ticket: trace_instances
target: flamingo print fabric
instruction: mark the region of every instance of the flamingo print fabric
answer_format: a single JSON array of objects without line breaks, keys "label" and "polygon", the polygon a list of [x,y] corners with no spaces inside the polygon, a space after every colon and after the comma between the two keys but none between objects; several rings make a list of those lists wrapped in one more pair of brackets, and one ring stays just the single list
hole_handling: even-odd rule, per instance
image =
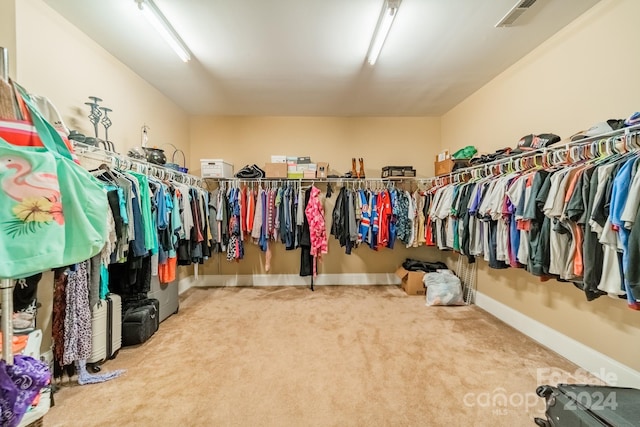
[{"label": "flamingo print fabric", "polygon": [[44,149],[16,147],[0,138],[0,260],[0,278],[19,278],[50,269],[80,262],[93,256],[105,245],[107,200],[104,191],[91,175],[73,162]]},{"label": "flamingo print fabric", "polygon": [[33,170],[33,166],[28,159],[17,155],[5,155],[0,157],[0,173],[2,177],[1,186],[3,191],[12,199],[19,203],[11,209],[18,219],[18,227],[12,229],[18,232],[20,223],[54,221],[60,225],[64,225],[64,217],[60,200],[60,189],[56,173],[38,172]]}]

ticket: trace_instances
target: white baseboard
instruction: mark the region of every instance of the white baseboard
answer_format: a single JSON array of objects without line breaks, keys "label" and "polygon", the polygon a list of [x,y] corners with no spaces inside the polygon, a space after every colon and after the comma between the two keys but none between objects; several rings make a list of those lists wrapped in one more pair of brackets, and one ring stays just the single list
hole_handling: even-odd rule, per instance
[{"label": "white baseboard", "polygon": [[178,281],[178,291],[179,295],[185,292],[192,287],[196,286],[195,283],[199,280],[192,276],[188,276]]},{"label": "white baseboard", "polygon": [[[311,282],[311,277],[303,277],[293,274],[258,274],[254,275],[200,275],[197,279],[193,276],[187,277],[179,281],[179,294],[192,287],[228,287],[239,286],[243,287],[284,286],[309,286]],[[352,273],[354,274],[323,274],[316,277],[314,281],[314,286],[338,285],[400,285],[400,280],[394,273],[366,274]]]},{"label": "white baseboard", "polygon": [[[194,287],[251,286],[309,286],[311,283],[311,277],[301,277],[296,274],[221,274],[217,275],[200,275],[197,279],[193,276],[186,277],[178,282],[178,292],[183,293],[188,289]],[[340,285],[345,286],[382,285],[400,285],[400,280],[394,273],[379,273],[375,274],[353,273],[351,274],[322,274],[315,278],[313,282],[314,286]]]},{"label": "white baseboard", "polygon": [[476,305],[512,327],[552,350],[604,381],[616,386],[640,388],[640,372],[633,369],[547,326],[521,313],[516,310],[477,291],[475,301]]}]

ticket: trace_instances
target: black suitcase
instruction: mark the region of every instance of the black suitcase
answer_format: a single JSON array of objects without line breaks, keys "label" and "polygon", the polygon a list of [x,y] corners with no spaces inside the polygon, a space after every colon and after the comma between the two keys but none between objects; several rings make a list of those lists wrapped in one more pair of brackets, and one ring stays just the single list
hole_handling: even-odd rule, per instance
[{"label": "black suitcase", "polygon": [[634,427],[640,425],[640,390],[631,388],[592,385],[572,384],[559,384],[555,387],[546,385],[538,387],[536,394],[546,399],[546,420],[541,418],[535,418],[536,425],[543,427],[589,427],[594,426],[599,427],[603,426],[612,427]]},{"label": "black suitcase", "polygon": [[135,345],[143,343],[149,339],[159,328],[159,301],[156,299],[149,299],[138,302],[128,307],[124,315],[122,323],[122,346],[128,346]]}]

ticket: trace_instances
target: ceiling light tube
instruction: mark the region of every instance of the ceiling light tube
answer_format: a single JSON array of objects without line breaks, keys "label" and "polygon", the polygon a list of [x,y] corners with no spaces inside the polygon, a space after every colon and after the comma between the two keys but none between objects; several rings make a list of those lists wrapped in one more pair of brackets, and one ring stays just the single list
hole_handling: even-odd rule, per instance
[{"label": "ceiling light tube", "polygon": [[165,41],[175,52],[183,62],[187,62],[191,59],[191,55],[185,44],[165,17],[152,0],[135,0],[138,4],[139,9],[142,11],[145,17],[162,37]]},{"label": "ceiling light tube", "polygon": [[398,11],[401,1],[402,0],[385,0],[383,6],[382,11],[377,24],[367,56],[368,63],[373,66],[376,62],[378,58]]}]

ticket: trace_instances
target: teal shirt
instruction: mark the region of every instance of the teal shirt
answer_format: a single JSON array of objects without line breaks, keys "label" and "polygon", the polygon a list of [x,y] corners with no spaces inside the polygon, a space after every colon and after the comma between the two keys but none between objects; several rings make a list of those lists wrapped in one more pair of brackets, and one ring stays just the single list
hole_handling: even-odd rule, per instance
[{"label": "teal shirt", "polygon": [[151,198],[148,179],[147,176],[136,172],[129,172],[138,181],[140,188],[140,196],[141,212],[143,219],[145,239],[145,248],[155,254],[158,249],[157,236],[154,219],[152,215],[151,204]]}]

